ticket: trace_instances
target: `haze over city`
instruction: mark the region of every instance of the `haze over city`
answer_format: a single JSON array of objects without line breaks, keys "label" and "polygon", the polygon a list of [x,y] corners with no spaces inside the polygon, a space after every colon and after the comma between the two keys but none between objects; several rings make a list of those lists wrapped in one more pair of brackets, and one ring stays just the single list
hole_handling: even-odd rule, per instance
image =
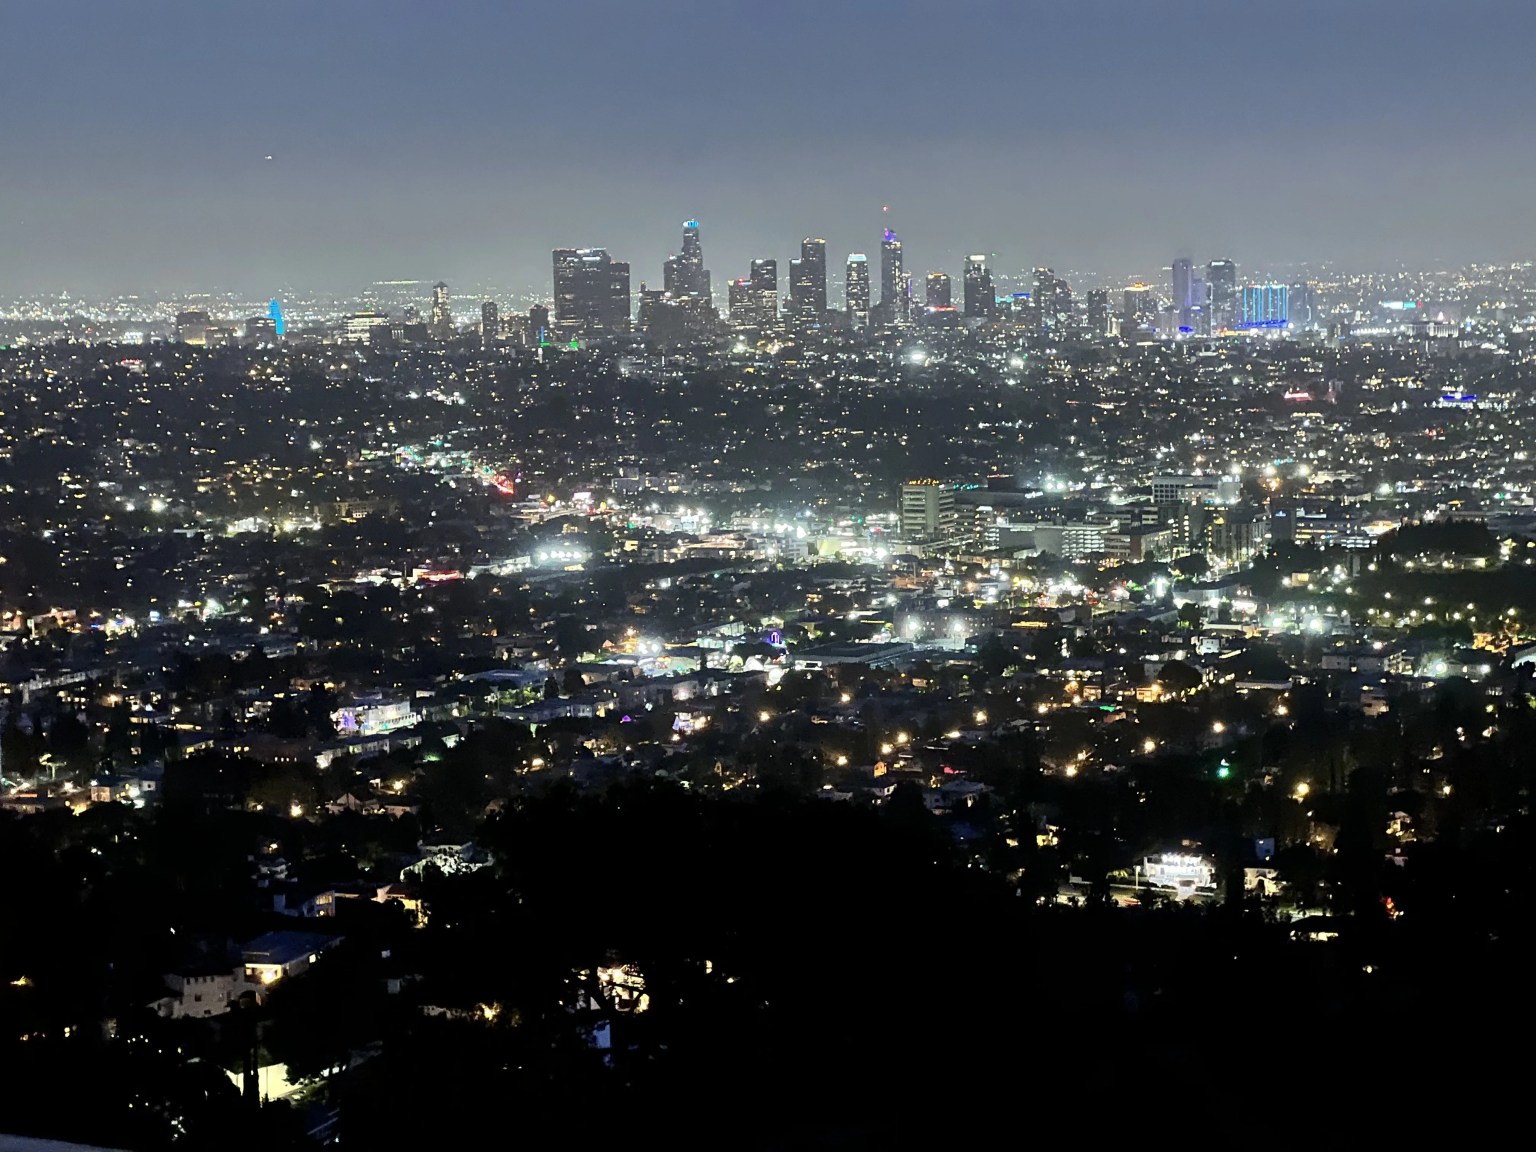
[{"label": "haze over city", "polygon": [[665,2],[0,2],[0,880],[0,1152],[301,1152],[485,1147],[853,1152],[1014,1144],[1175,1148],[1483,1143],[1528,1092],[1536,869],[1536,159],[1529,146],[1536,8],[1511,2]]},{"label": "haze over city", "polygon": [[1536,9],[1514,0],[1235,4],[1212,0],[961,3],[695,3],[273,2],[251,6],[170,0],[131,4],[63,0],[6,5],[6,148],[0,171],[0,292],[352,291],[370,280],[436,277],[522,289],[547,283],[547,251],[558,245],[602,244],[644,269],[659,265],[682,218],[702,220],[721,268],[768,254],[786,262],[801,235],[825,235],[836,250],[868,250],[888,223],[906,236],[910,266],[956,268],[966,252],[989,251],[1005,269],[1045,264],[1119,277],[1155,272],[1178,247],[1230,253],[1252,267],[1331,262],[1364,269],[1495,259],[1509,244],[1528,254],[1536,157],[1520,143],[1536,110],[1525,53],[1536,31]]}]

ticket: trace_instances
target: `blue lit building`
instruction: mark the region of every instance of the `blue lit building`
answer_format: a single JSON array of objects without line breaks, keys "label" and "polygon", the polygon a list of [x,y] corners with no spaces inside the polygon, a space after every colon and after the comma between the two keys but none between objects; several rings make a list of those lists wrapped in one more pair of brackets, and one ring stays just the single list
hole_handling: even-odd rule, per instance
[{"label": "blue lit building", "polygon": [[276,297],[270,301],[269,310],[269,317],[273,324],[275,336],[281,337],[285,335],[285,323],[280,302]]},{"label": "blue lit building", "polygon": [[1289,321],[1289,291],[1285,284],[1249,284],[1242,289],[1240,327],[1247,328],[1272,327],[1286,327]]}]

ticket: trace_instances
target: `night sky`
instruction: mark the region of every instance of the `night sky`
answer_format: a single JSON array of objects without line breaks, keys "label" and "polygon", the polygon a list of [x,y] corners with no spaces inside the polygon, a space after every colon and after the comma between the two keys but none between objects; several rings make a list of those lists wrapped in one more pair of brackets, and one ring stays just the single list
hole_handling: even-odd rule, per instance
[{"label": "night sky", "polygon": [[848,250],[876,253],[883,224],[903,235],[911,271],[958,270],[965,251],[994,251],[1003,272],[1045,262],[1062,269],[1153,273],[1176,255],[1231,256],[1249,268],[1328,259],[1363,268],[1533,256],[1536,90],[1530,79],[1536,8],[1529,0],[1051,0],[890,2],[515,0],[1,0],[0,299],[29,291],[356,290],[371,279],[426,278],[547,290],[551,246],[604,245],[653,283],[685,217],[699,217],[717,294],[759,254],[788,262],[803,234],[825,235],[837,290]]}]

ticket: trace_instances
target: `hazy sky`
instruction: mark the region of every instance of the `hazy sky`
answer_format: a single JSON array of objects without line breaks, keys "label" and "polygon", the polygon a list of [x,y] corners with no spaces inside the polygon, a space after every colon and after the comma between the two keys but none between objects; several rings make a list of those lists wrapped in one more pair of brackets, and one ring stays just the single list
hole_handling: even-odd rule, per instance
[{"label": "hazy sky", "polygon": [[925,0],[697,0],[1,0],[0,298],[26,291],[354,289],[373,279],[443,277],[455,284],[547,285],[552,246],[604,245],[654,283],[686,217],[699,217],[718,294],[757,255],[777,256],[783,274],[802,234],[825,235],[834,269],[851,249],[875,254],[884,222],[904,236],[911,271],[958,270],[965,251],[994,251],[1003,270],[1044,263],[1067,269],[1155,270],[1180,253],[1233,256],[1243,266],[1321,258],[1365,266],[1527,257],[1536,252],[1536,86],[1530,82],[1536,6],[1531,0]]}]

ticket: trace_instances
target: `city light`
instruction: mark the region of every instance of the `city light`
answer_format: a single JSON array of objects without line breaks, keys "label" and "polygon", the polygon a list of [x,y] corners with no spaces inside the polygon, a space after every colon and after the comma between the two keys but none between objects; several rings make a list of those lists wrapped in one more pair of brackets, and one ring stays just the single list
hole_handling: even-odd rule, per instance
[{"label": "city light", "polygon": [[[844,11],[713,5],[706,16],[642,2],[625,6],[397,5],[367,18],[308,4],[303,25],[203,4],[196,19],[76,19],[35,4],[11,32],[1,305],[0,840],[10,853],[0,1045],[34,1058],[5,1119],[18,1133],[126,1147],[271,1141],[460,1147],[499,1102],[576,1137],[613,1112],[641,1145],[691,1146],[747,1084],[758,1144],[872,1143],[908,1111],[979,1133],[1017,1130],[1016,1069],[988,1046],[1050,1050],[1063,1144],[1102,1145],[1123,1112],[1150,1143],[1210,1141],[1212,1104],[1273,1096],[1244,1135],[1294,1113],[1314,1142],[1480,1119],[1519,1032],[1536,638],[1527,607],[1536,543],[1536,273],[1519,137],[1536,6],[1295,17],[1246,5],[1105,19],[1078,4]],[[1433,1070],[1416,1094],[1371,1092],[1356,1067],[1363,1052]],[[893,1072],[961,1072],[943,1104],[892,1099]]]}]

